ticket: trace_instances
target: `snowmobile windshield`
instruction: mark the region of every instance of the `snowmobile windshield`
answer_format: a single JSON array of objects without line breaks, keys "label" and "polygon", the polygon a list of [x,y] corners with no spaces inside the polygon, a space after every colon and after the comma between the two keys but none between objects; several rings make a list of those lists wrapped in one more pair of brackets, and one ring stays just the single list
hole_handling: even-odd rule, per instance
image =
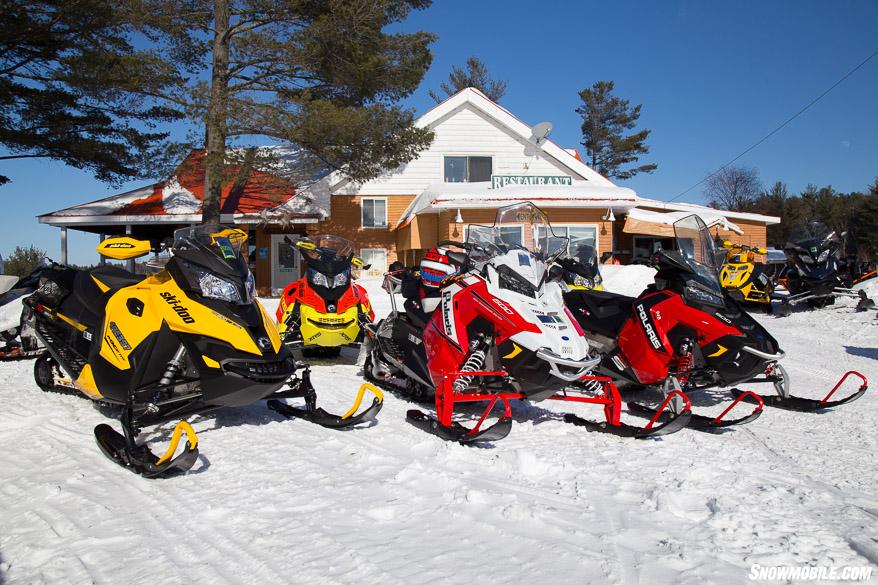
[{"label": "snowmobile windshield", "polygon": [[483,263],[498,255],[504,255],[514,250],[528,252],[542,262],[548,264],[567,249],[568,238],[559,236],[554,233],[546,214],[532,203],[520,203],[498,209],[493,226],[469,225],[467,232],[467,243],[472,245],[470,256],[474,262]]},{"label": "snowmobile windshield", "polygon": [[255,295],[255,281],[247,263],[246,254],[247,233],[239,229],[221,226],[200,225],[200,226],[175,230],[172,249],[175,263],[183,269],[185,281],[178,284],[205,297],[240,304],[248,304]]},{"label": "snowmobile windshield", "polygon": [[704,221],[696,215],[690,215],[674,223],[674,227],[677,245],[683,262],[688,266],[694,277],[687,287],[686,292],[687,297],[697,301],[715,305],[723,305],[722,288],[719,281],[718,274],[717,254],[713,239]]},{"label": "snowmobile windshield", "polygon": [[569,238],[556,236],[546,214],[532,203],[527,202],[499,208],[493,226],[469,225],[467,233],[469,258],[473,265],[481,269],[490,263],[497,272],[500,287],[535,298],[545,278],[547,269],[567,248]]},{"label": "snowmobile windshield", "polygon": [[598,261],[597,252],[594,246],[589,244],[580,244],[575,250],[571,250],[570,256],[574,258],[594,275],[598,273]]},{"label": "snowmobile windshield", "polygon": [[350,281],[351,264],[354,256],[355,244],[347,239],[332,235],[321,235],[297,242],[296,245],[302,254],[307,267],[307,277],[310,284],[315,287],[328,289],[346,287]]},{"label": "snowmobile windshield", "polygon": [[788,241],[788,246],[799,247],[808,250],[812,248],[820,248],[826,245],[830,242],[838,241],[838,237],[836,233],[825,224],[817,221],[812,221],[791,231]]}]

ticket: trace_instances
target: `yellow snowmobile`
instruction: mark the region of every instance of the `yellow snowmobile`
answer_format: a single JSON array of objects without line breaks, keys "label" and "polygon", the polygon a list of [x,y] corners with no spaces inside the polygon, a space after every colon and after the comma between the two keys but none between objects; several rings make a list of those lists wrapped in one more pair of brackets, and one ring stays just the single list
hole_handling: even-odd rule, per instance
[{"label": "yellow snowmobile", "polygon": [[720,274],[721,285],[733,299],[739,302],[756,303],[770,307],[771,297],[775,284],[770,272],[765,264],[756,262],[756,255],[767,255],[767,250],[762,247],[758,248],[740,244],[734,244],[726,239],[722,245],[729,252],[726,260],[721,269]]},{"label": "yellow snowmobile", "polygon": [[[282,342],[270,316],[254,297],[254,280],[245,259],[246,233],[237,229],[203,226],[176,230],[164,270],[145,278],[110,265],[86,271],[59,265],[43,272],[38,288],[27,300],[32,328],[49,353],[35,362],[35,380],[43,390],[76,393],[121,410],[122,435],[105,423],[94,428],[98,446],[113,462],[149,478],[189,470],[198,458],[198,438],[185,417],[229,406],[242,406],[264,398],[305,398],[306,408],[297,408],[278,401],[269,401],[269,406],[286,416],[296,416],[328,427],[344,427],[374,419],[383,401],[379,390],[371,407],[359,415],[353,414],[369,386],[362,387],[354,408],[341,418],[316,407],[316,396],[306,368],[300,377],[293,377],[299,366]],[[119,260],[135,258],[150,253],[151,243],[124,236],[107,239],[97,247],[103,256]],[[168,450],[160,457],[135,440],[142,428],[178,418]],[[183,434],[187,437],[181,454],[174,456]]]},{"label": "yellow snowmobile", "polygon": [[353,282],[352,269],[368,269],[361,259],[354,256],[355,245],[349,240],[333,235],[321,235],[293,243],[288,237],[285,242],[296,247],[301,254],[306,271],[303,277],[287,286],[283,292],[276,314],[278,328],[286,343],[294,348],[302,347],[304,356],[337,357],[343,346],[357,346],[363,339],[363,325],[374,322],[374,313],[365,288]]}]

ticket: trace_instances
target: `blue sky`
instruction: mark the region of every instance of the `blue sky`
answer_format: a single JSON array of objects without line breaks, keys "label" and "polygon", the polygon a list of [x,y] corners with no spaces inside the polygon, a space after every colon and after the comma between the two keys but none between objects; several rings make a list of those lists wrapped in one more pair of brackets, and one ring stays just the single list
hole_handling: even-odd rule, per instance
[{"label": "blue sky", "polygon": [[[822,92],[877,48],[878,1],[633,2],[436,0],[432,8],[413,15],[401,28],[428,30],[440,35],[433,47],[434,63],[420,88],[405,104],[422,113],[433,104],[426,91],[439,85],[454,64],[462,64],[471,54],[485,61],[494,76],[508,80],[507,94],[500,103],[529,124],[549,120],[555,126],[550,138],[564,147],[580,147],[578,91],[598,80],[615,80],[617,94],[643,105],[641,125],[652,130],[650,155],[643,160],[659,164],[658,171],[623,183],[645,196],[669,200],[751,145]],[[878,56],[804,114],[738,162],[757,168],[766,185],[782,179],[795,194],[808,184],[831,185],[841,191],[862,190],[878,176]],[[143,185],[141,180],[116,188],[98,182],[88,174],[48,160],[0,161],[0,171],[14,181],[0,188],[5,204],[0,233],[0,253],[6,255],[16,245],[34,243],[59,257],[58,229],[37,225],[35,215]],[[71,262],[94,262],[97,237],[70,232]],[[700,186],[680,200],[703,202]]]}]

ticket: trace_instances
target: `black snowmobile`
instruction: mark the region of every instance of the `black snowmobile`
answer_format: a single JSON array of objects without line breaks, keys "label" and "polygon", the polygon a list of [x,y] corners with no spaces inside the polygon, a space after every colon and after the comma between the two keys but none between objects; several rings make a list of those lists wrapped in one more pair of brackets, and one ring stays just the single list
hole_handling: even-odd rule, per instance
[{"label": "black snowmobile", "polygon": [[791,234],[784,250],[787,257],[788,267],[786,275],[786,284],[789,294],[782,302],[778,312],[781,316],[788,315],[794,306],[804,303],[813,308],[820,308],[833,304],[836,298],[858,298],[856,311],[864,311],[874,307],[875,302],[867,297],[865,292],[852,290],[852,280],[848,264],[840,258],[842,251],[842,243],[837,233],[821,222],[813,221],[794,230]]},{"label": "black snowmobile", "polygon": [[[169,247],[172,253],[163,270],[147,277],[133,274],[112,265],[85,271],[59,265],[43,271],[38,288],[25,302],[32,310],[30,324],[49,353],[35,361],[35,381],[44,390],[80,394],[102,404],[113,405],[121,412],[122,434],[105,423],[94,428],[98,446],[112,461],[148,478],[189,470],[198,458],[198,440],[186,417],[226,407],[243,406],[264,398],[305,398],[306,408],[297,408],[272,399],[268,406],[284,415],[299,417],[327,427],[344,427],[373,419],[381,406],[380,391],[371,408],[354,417],[354,408],[343,416],[334,416],[316,407],[316,395],[306,370],[295,378],[299,366],[282,342],[270,316],[255,298],[254,281],[245,259],[246,233],[240,230],[207,225],[177,230]],[[135,440],[142,428],[179,418],[168,449],[160,458]],[[150,242],[119,236],[105,240],[98,248],[101,254],[119,260],[146,255],[151,248]],[[180,455],[173,457],[184,432],[188,441]],[[367,388],[362,387],[356,408]]]}]

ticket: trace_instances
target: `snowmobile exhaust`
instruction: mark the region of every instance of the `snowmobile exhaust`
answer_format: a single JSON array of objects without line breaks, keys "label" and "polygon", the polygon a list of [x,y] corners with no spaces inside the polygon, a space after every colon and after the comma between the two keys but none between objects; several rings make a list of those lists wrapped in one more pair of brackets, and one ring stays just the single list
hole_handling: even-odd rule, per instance
[{"label": "snowmobile exhaust", "polygon": [[[275,398],[267,401],[268,408],[289,419],[295,418],[304,420],[327,428],[340,429],[350,428],[360,424],[373,421],[383,406],[384,395],[380,389],[369,383],[364,383],[360,386],[353,405],[348,411],[341,415],[332,414],[321,408],[316,406],[316,392],[310,380],[310,369],[306,366],[300,378],[290,383],[291,389],[274,394]],[[305,402],[305,407],[296,407],[280,401],[278,398],[303,398]],[[372,404],[363,411],[357,414],[367,391],[373,395]]]}]

